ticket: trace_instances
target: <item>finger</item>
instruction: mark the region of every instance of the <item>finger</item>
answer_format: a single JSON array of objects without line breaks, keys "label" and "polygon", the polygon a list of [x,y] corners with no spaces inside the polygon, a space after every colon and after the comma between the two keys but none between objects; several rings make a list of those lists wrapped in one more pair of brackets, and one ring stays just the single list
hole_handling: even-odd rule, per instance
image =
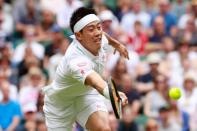
[{"label": "finger", "polygon": [[129,61],[129,54],[127,50],[125,51],[126,57]]},{"label": "finger", "polygon": [[125,58],[129,60],[129,57],[127,53],[124,55]]},{"label": "finger", "polygon": [[122,106],[124,106],[128,104],[128,99],[123,98],[122,101]]}]

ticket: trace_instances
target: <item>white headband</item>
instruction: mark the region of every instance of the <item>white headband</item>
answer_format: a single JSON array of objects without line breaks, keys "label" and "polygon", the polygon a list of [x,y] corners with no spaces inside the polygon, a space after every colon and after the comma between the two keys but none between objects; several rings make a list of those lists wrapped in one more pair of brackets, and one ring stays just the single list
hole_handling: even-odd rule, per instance
[{"label": "white headband", "polygon": [[74,31],[75,33],[80,31],[82,29],[88,24],[94,21],[100,21],[100,19],[94,14],[90,14],[85,16],[77,22],[74,26]]}]

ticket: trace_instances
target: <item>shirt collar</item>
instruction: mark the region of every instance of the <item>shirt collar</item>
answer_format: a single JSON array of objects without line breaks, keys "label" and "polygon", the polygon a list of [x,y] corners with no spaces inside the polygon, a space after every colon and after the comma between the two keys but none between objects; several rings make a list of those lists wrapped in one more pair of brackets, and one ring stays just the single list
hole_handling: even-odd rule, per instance
[{"label": "shirt collar", "polygon": [[94,55],[83,46],[77,39],[72,39],[74,40],[74,44],[75,42],[77,46],[80,51],[82,51],[82,53],[86,55],[92,59],[96,59],[98,56],[99,55],[96,56]]}]

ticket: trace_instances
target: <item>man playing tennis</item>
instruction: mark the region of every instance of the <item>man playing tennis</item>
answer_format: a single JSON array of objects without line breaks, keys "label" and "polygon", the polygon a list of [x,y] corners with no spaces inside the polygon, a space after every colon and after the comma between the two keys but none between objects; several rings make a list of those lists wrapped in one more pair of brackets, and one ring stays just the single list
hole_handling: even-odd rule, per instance
[{"label": "man playing tennis", "polygon": [[[114,47],[124,57],[128,58],[128,53],[125,47],[115,40],[110,37],[102,31],[101,24],[99,19],[96,15],[96,12],[92,9],[81,7],[74,12],[71,18],[70,22],[70,26],[75,36],[72,43],[68,48],[62,60],[57,68],[54,80],[51,84],[43,88],[45,95],[43,108],[45,113],[46,123],[48,131],[71,131],[73,127],[72,126],[74,122],[78,123],[83,127],[91,131],[110,131],[107,108],[104,103],[104,97],[109,99],[109,91],[107,83],[102,79],[101,75],[103,71],[106,58],[107,47],[108,43]],[[127,98],[124,93],[120,92],[119,93],[123,101],[123,107],[127,102]]]}]

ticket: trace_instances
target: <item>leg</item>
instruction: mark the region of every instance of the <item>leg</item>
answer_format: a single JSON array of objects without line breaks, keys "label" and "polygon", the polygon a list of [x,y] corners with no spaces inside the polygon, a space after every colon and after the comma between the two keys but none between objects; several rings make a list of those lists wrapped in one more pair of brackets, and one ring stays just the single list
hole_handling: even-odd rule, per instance
[{"label": "leg", "polygon": [[74,107],[72,103],[66,102],[64,104],[60,104],[55,101],[54,103],[51,102],[47,96],[45,96],[44,100],[44,104],[43,109],[45,116],[45,120],[48,131],[72,131],[74,120],[75,122],[75,112]]},{"label": "leg", "polygon": [[84,128],[86,128],[91,131],[110,131],[108,116],[108,113],[107,108],[104,102],[104,100],[105,98],[99,94],[95,94],[93,95],[88,95],[80,96],[76,101],[75,106],[78,113],[77,116],[77,122]]},{"label": "leg", "polygon": [[99,111],[95,112],[89,116],[88,120],[86,124],[86,128],[91,131],[111,131],[109,124],[108,115],[108,113],[103,111]]},{"label": "leg", "polygon": [[72,128],[65,128],[67,127],[63,128],[49,128],[48,126],[47,131],[72,131]]}]

